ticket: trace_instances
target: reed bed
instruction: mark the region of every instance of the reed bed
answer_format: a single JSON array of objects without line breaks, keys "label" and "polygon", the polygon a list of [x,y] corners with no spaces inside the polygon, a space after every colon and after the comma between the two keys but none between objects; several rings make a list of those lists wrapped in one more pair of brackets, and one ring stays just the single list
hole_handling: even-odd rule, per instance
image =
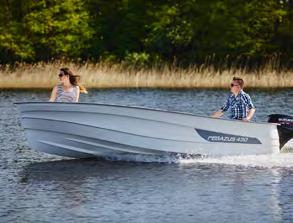
[{"label": "reed bed", "polygon": [[122,64],[100,63],[84,63],[80,64],[72,62],[65,62],[57,61],[47,63],[41,62],[34,64],[30,64],[20,63],[13,69],[7,65],[0,66],[0,89],[48,89],[53,87],[58,81],[58,72],[61,67],[69,67],[75,73],[81,76],[81,83],[88,88],[227,88],[229,85],[233,76],[241,76],[245,81],[246,87],[253,88],[293,88],[293,71],[284,71],[278,72],[269,66],[264,66],[262,70],[255,72],[248,71],[245,69],[237,69],[232,68],[220,71],[213,68],[213,66],[195,66],[183,69],[176,67],[168,66],[140,69],[126,67]]}]

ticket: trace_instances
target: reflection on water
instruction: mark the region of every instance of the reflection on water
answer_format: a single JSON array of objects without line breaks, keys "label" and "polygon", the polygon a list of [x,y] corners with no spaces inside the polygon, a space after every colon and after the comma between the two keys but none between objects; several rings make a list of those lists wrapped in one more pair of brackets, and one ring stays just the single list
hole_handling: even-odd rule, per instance
[{"label": "reflection on water", "polygon": [[[155,163],[148,159],[146,163],[131,162],[114,162],[96,159],[84,160],[70,160],[33,151],[28,148],[23,129],[21,128],[17,110],[12,103],[16,101],[47,101],[50,92],[27,92],[8,91],[0,93],[0,141],[1,145],[0,162],[0,222],[144,222],[282,222],[293,222],[293,153],[258,156],[246,156],[180,160],[162,163]],[[160,90],[142,90],[114,90],[90,91],[89,95],[82,95],[81,101],[87,102],[106,103],[149,107],[175,111],[182,111],[202,115],[207,115],[221,106],[227,91],[201,90],[176,91]],[[292,114],[293,103],[292,90],[284,90],[273,92],[253,91],[249,92],[256,105],[258,113],[257,117],[258,121],[266,121],[266,114],[275,113]]]},{"label": "reflection on water", "polygon": [[[94,222],[96,218],[112,222],[121,221],[131,221],[172,222],[182,221],[186,222],[203,221],[215,221],[219,222],[234,221],[248,222],[252,221],[271,222],[280,222],[287,219],[292,219],[292,213],[284,211],[284,207],[289,208],[290,202],[287,196],[291,194],[292,182],[284,182],[283,177],[293,172],[280,169],[254,168],[249,167],[218,164],[176,164],[115,162],[91,159],[93,160],[73,160],[33,163],[26,166],[20,174],[25,180],[18,184],[18,195],[25,188],[26,206],[34,208],[29,211],[49,213],[47,221],[65,219],[71,221],[75,219],[84,219]],[[23,195],[17,197],[17,205],[23,205]],[[27,217],[28,211],[24,208],[19,214]],[[40,206],[47,207],[44,211]],[[60,213],[57,207],[62,210]]]}]

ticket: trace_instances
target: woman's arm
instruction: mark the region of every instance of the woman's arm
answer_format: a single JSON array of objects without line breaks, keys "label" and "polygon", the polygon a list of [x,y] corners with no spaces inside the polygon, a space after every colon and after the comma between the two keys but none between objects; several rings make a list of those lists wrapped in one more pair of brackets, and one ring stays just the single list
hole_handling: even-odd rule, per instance
[{"label": "woman's arm", "polygon": [[50,97],[49,102],[55,102],[57,95],[57,86],[55,86],[52,90],[52,92]]},{"label": "woman's arm", "polygon": [[79,100],[80,92],[80,87],[78,86],[76,86],[77,90],[76,91],[76,96],[77,94],[76,98],[76,102],[80,101]]}]

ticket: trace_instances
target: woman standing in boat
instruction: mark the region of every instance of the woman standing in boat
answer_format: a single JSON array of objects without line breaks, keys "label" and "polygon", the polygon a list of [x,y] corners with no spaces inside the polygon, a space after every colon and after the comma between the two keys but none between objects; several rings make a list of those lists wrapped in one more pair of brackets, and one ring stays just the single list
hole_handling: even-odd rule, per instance
[{"label": "woman standing in boat", "polygon": [[243,79],[242,79],[238,77],[234,77],[231,84],[231,92],[226,101],[223,107],[218,111],[212,114],[212,117],[218,118],[222,116],[224,112],[229,111],[229,118],[231,119],[247,121],[251,121],[253,117],[255,112],[255,108],[249,95],[243,91],[244,83]]},{"label": "woman standing in boat", "polygon": [[53,89],[49,101],[52,102],[78,102],[79,98],[80,92],[85,93],[87,93],[86,89],[83,86],[79,85],[78,80],[81,77],[72,73],[69,68],[61,68],[59,74],[59,78],[61,83],[56,85]]}]

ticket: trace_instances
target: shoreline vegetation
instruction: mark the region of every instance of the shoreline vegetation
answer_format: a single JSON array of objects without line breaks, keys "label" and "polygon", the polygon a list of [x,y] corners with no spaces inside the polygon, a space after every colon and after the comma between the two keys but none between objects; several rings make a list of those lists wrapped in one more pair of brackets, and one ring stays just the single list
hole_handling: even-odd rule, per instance
[{"label": "shoreline vegetation", "polygon": [[81,83],[86,87],[90,89],[95,88],[103,89],[108,88],[166,88],[170,89],[212,88],[228,88],[231,80],[235,76],[239,76],[244,79],[246,88],[260,88],[264,89],[285,88],[293,88],[293,70],[284,70],[278,71],[272,68],[271,64],[267,64],[257,71],[253,71],[243,68],[230,68],[219,70],[215,69],[212,65],[191,66],[187,68],[181,68],[170,65],[166,65],[158,67],[138,68],[129,66],[125,66],[121,63],[114,63],[105,62],[95,63],[87,62],[82,64],[71,62],[54,61],[52,62],[40,62],[33,64],[19,63],[13,68],[8,65],[0,65],[0,89],[50,89],[59,81],[58,72],[61,67],[69,67],[77,75],[81,75]]},{"label": "shoreline vegetation", "polygon": [[51,89],[59,80],[57,75],[60,67],[68,67],[81,77],[81,83],[88,88],[156,88],[181,89],[204,88],[229,88],[233,76],[241,76],[245,81],[246,88],[276,89],[293,88],[293,0],[283,1],[268,0],[234,1],[215,0],[209,1],[194,0],[176,1],[128,1],[114,0],[110,1],[92,0],[87,1],[75,0],[53,1],[23,1],[11,0],[4,1],[0,8],[0,89]]}]

